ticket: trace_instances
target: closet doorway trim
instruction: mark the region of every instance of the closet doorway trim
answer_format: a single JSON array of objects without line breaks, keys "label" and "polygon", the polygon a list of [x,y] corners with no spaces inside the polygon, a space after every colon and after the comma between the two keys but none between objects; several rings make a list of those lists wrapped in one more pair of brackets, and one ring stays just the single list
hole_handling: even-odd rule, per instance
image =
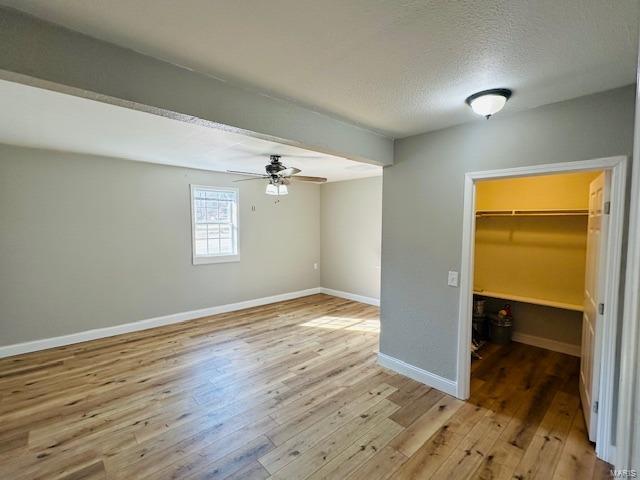
[{"label": "closet doorway trim", "polygon": [[[613,424],[615,370],[617,354],[616,347],[616,337],[618,330],[622,251],[624,220],[627,159],[626,155],[588,160],[466,173],[464,181],[463,219],[458,328],[458,353],[456,378],[458,399],[468,399],[470,394],[470,378],[473,282],[476,182],[480,180],[513,178],[552,174],[607,170],[611,172],[611,206],[605,269],[599,273],[606,276],[606,286],[604,298],[606,309],[596,335],[597,339],[595,348],[599,350],[600,370],[599,408],[596,441],[596,453],[599,458],[612,462],[616,456],[612,438]],[[632,320],[623,317],[620,328],[624,328],[625,323]]]}]

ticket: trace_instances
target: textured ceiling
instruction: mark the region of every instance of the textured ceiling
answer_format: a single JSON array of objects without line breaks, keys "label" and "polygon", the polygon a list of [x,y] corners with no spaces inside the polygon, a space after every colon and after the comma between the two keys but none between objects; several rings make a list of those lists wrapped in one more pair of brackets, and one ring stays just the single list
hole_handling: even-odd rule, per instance
[{"label": "textured ceiling", "polygon": [[304,175],[327,177],[329,182],[382,175],[381,167],[323,154],[226,131],[188,123],[117,106],[11,82],[0,80],[0,97],[2,104],[0,111],[0,143],[80,153],[94,154],[127,159],[216,171],[236,170],[263,173],[269,154],[281,154],[285,165],[300,168]]},{"label": "textured ceiling", "polygon": [[472,92],[493,87],[512,87],[516,92],[506,109],[515,111],[633,83],[635,79],[639,0],[571,0],[437,1],[413,0],[131,0],[0,0],[4,4],[84,33],[134,50],[306,105],[349,120],[396,138],[478,119],[463,105],[464,98]]}]

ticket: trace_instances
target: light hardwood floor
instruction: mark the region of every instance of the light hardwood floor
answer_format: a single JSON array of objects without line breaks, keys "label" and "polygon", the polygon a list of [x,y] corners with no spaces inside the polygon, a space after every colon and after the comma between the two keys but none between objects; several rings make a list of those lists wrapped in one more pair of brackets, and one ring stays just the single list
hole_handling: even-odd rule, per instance
[{"label": "light hardwood floor", "polygon": [[571,357],[518,344],[488,348],[482,361],[472,364],[472,398],[465,403],[382,368],[375,363],[378,340],[378,308],[323,295],[309,297],[135,333],[0,360],[0,479],[77,479],[92,478],[135,479],[196,478],[219,479],[413,479],[510,478],[573,479],[608,478],[608,465],[595,459],[592,445],[586,440],[576,385],[577,361]]}]

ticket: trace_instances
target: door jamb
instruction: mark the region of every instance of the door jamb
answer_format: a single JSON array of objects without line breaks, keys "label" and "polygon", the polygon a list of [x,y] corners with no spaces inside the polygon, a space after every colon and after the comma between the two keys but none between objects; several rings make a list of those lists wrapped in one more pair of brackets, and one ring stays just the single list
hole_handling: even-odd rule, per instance
[{"label": "door jamb", "polygon": [[[640,458],[640,420],[637,406],[640,401],[639,367],[640,363],[640,159],[640,90],[636,89],[636,110],[635,115],[633,159],[631,169],[632,181],[629,205],[629,225],[627,242],[626,271],[624,301],[624,314],[621,335],[620,360],[620,373],[618,399],[616,457],[614,465],[619,470],[638,468],[633,462]],[[638,73],[640,80],[640,69]]]},{"label": "door jamb", "polygon": [[604,295],[605,311],[596,333],[596,359],[599,359],[600,368],[599,407],[596,440],[596,454],[604,460],[613,461],[615,453],[612,443],[613,419],[613,399],[616,351],[616,338],[619,314],[619,301],[625,198],[627,159],[626,155],[588,160],[465,173],[464,181],[463,220],[458,331],[457,385],[456,396],[462,400],[470,397],[470,378],[472,315],[474,246],[475,230],[475,200],[476,192],[475,183],[480,180],[515,178],[536,175],[583,172],[593,170],[609,170],[611,174],[611,184],[610,195],[611,205],[606,253],[606,266],[601,275],[605,275],[606,285]]}]

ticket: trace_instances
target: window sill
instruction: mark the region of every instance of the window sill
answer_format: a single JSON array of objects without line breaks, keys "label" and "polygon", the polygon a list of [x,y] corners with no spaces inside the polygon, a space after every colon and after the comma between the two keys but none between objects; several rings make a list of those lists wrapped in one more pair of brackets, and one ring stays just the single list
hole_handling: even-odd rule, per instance
[{"label": "window sill", "polygon": [[221,255],[219,256],[211,256],[207,257],[203,256],[199,257],[193,257],[193,265],[201,265],[221,263],[240,262],[240,255]]}]

